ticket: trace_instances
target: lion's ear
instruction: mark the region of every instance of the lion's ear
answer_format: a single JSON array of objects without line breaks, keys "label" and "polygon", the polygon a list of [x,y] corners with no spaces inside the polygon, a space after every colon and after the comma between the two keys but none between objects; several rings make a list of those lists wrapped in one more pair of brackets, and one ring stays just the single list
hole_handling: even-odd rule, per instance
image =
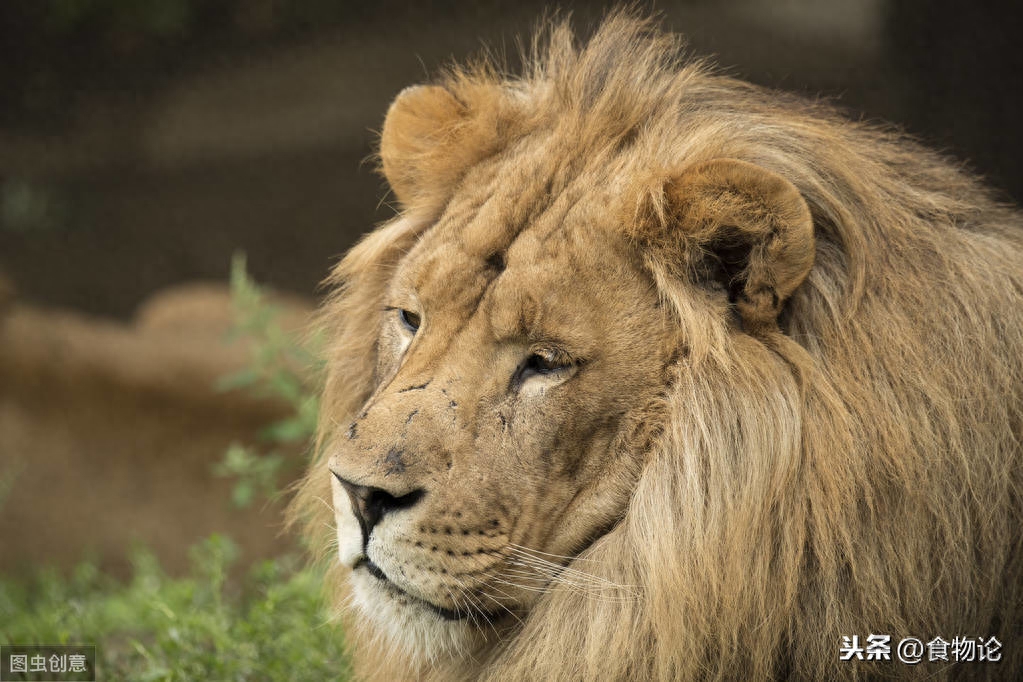
[{"label": "lion's ear", "polygon": [[690,168],[665,182],[662,202],[658,208],[661,242],[676,250],[676,257],[689,266],[698,279],[722,285],[741,316],[745,327],[751,331],[773,328],[784,302],[807,276],[813,263],[815,247],[812,217],[808,205],[796,187],[782,176],[754,164],[734,159],[717,159]]},{"label": "lion's ear", "polygon": [[381,136],[380,153],[382,172],[401,204],[406,208],[441,200],[455,185],[467,168],[493,151],[498,141],[498,124],[501,114],[502,89],[495,84],[458,83],[456,93],[445,87],[433,85],[413,86],[402,91],[391,105],[386,116]]}]

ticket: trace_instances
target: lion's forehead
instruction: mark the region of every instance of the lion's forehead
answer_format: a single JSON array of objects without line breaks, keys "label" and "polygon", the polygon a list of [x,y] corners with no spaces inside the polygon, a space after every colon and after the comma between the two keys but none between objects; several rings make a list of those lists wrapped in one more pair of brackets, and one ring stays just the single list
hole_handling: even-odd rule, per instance
[{"label": "lion's forehead", "polygon": [[524,233],[539,233],[544,238],[560,232],[561,228],[596,206],[605,209],[622,198],[616,170],[598,158],[599,154],[579,153],[554,133],[535,132],[510,147],[466,170],[463,179],[454,190],[433,232],[440,239],[457,240],[464,250],[479,257],[486,257],[496,251],[507,250]]},{"label": "lion's forehead", "polygon": [[617,236],[607,216],[617,213],[610,208],[616,199],[601,182],[566,172],[562,166],[540,159],[523,164],[514,157],[484,164],[472,169],[441,215],[403,262],[404,282],[417,291],[440,290],[447,296],[460,291],[465,298],[473,299],[506,269],[539,271],[530,274],[549,280],[560,280],[569,275],[584,276],[586,268],[599,272],[616,255],[607,242]]},{"label": "lion's forehead", "polygon": [[623,257],[604,241],[587,234],[587,224],[542,223],[519,231],[504,249],[501,237],[494,237],[486,248],[470,250],[463,241],[441,232],[422,243],[418,253],[410,254],[408,275],[401,286],[411,288],[429,318],[443,318],[447,325],[460,325],[475,318],[490,338],[545,338],[584,343],[587,328],[601,322],[593,316],[614,304],[603,295],[605,287],[601,279],[623,271]]}]

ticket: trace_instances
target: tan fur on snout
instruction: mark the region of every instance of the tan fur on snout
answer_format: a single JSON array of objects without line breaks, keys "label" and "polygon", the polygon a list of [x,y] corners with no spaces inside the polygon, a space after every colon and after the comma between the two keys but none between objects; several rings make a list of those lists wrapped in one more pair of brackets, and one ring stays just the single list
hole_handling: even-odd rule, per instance
[{"label": "tan fur on snout", "polygon": [[[1018,673],[1023,665],[1023,552],[1023,221],[958,168],[889,130],[847,121],[828,108],[731,80],[683,58],[678,40],[619,13],[580,48],[565,23],[549,27],[519,78],[487,66],[453,70],[436,84],[400,95],[383,126],[382,167],[402,206],[401,216],[368,235],[337,267],[322,319],[332,336],[318,450],[292,509],[321,553],[360,676],[367,679],[510,680],[862,679],[883,676],[935,679]],[[1004,644],[998,666],[839,662],[840,637],[875,633],[901,637],[997,636]],[[338,477],[375,493],[388,507],[364,541]]]}]

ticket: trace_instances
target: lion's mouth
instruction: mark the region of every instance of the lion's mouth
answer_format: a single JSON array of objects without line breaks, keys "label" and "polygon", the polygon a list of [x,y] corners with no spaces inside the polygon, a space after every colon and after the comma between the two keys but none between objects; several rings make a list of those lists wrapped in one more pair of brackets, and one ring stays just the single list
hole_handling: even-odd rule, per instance
[{"label": "lion's mouth", "polygon": [[450,621],[458,621],[470,618],[471,612],[455,609],[451,609],[439,606],[429,601],[416,596],[403,589],[386,576],[381,568],[364,556],[356,562],[353,570],[364,568],[372,576],[385,583],[388,588],[424,606],[444,619]]}]

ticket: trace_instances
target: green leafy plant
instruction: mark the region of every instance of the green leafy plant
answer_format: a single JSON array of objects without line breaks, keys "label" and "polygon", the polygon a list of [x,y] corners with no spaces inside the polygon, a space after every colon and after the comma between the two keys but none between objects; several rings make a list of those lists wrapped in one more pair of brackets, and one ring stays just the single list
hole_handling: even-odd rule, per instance
[{"label": "green leafy plant", "polygon": [[128,583],[120,583],[101,573],[94,563],[81,563],[68,578],[53,570],[42,570],[29,581],[0,580],[0,644],[96,644],[102,679],[172,682],[198,680],[241,680],[252,681],[348,679],[350,671],[340,631],[328,625],[329,616],[322,607],[320,577],[314,570],[300,568],[297,560],[290,557],[264,561],[252,566],[242,580],[229,581],[229,570],[237,556],[237,548],[224,537],[213,535],[191,550],[192,569],[186,577],[172,578],[163,573],[153,555],[139,549],[133,556],[134,576]]},{"label": "green leafy plant", "polygon": [[244,255],[236,254],[232,262],[230,281],[234,318],[231,338],[236,341],[243,339],[251,344],[251,358],[247,367],[222,379],[217,386],[222,390],[247,389],[261,396],[286,402],[290,409],[288,416],[271,423],[257,434],[261,446],[255,447],[233,442],[215,468],[217,475],[237,477],[232,494],[232,501],[239,507],[249,506],[258,496],[271,497],[278,492],[277,481],[282,470],[292,460],[286,453],[306,450],[317,427],[318,398],[323,366],[319,351],[321,344],[318,336],[299,339],[281,328],[279,307],[269,302],[267,293],[248,276]]}]

